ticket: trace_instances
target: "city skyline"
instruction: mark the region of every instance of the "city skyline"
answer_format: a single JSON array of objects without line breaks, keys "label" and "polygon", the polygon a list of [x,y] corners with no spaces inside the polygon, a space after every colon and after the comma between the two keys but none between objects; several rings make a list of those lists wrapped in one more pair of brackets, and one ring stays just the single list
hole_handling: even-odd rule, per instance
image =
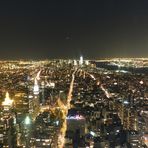
[{"label": "city skyline", "polygon": [[31,0],[19,1],[5,0],[0,2],[0,148],[94,148],[148,148],[148,42],[148,0],[99,0],[95,1],[85,0],[77,0],[73,1],[63,0]]},{"label": "city skyline", "polygon": [[148,147],[148,91],[147,89],[148,85],[147,81],[148,77],[148,59],[115,59],[93,60],[92,61],[86,60],[81,56],[79,60],[47,60],[37,61],[31,60],[0,61],[0,99],[0,147],[7,147],[22,148],[20,147],[31,148],[37,147],[44,148],[77,148],[81,147],[100,148],[113,148],[120,147],[133,148],[137,147],[144,148]]}]

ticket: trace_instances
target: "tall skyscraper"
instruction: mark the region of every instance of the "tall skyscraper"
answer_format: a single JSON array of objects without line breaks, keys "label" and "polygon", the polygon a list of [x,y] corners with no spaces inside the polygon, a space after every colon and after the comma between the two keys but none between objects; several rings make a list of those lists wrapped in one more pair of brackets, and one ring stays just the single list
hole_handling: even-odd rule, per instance
[{"label": "tall skyscraper", "polygon": [[83,65],[83,56],[80,56],[80,59],[79,64],[82,65]]},{"label": "tall skyscraper", "polygon": [[10,148],[15,146],[16,142],[15,140],[16,140],[15,134],[14,125],[15,116],[12,110],[13,108],[13,100],[10,99],[9,94],[10,93],[6,92],[5,98],[3,102],[2,103],[3,110],[0,118],[0,125],[2,125],[0,130],[1,138],[2,136],[1,140],[2,140],[1,142],[4,148],[5,147],[10,147]]}]

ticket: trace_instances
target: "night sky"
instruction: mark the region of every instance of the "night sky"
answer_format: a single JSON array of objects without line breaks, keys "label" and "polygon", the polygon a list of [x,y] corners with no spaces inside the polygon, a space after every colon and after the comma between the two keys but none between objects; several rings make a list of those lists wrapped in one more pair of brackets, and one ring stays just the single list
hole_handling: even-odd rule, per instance
[{"label": "night sky", "polygon": [[28,59],[61,58],[78,58],[81,54],[86,58],[120,57],[148,57],[148,0],[77,0],[17,0],[19,1],[11,0],[0,0],[0,59]]}]

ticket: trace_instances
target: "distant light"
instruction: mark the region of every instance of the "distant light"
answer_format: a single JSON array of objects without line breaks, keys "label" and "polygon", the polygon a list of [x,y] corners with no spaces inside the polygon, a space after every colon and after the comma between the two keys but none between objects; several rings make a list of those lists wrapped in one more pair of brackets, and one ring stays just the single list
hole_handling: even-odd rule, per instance
[{"label": "distant light", "polygon": [[2,134],[0,134],[0,138],[1,138],[5,135]]},{"label": "distant light", "polygon": [[141,85],[145,83],[141,80],[139,83],[140,83]]},{"label": "distant light", "polygon": [[115,82],[114,81],[114,85],[117,85],[119,83]]},{"label": "distant light", "polygon": [[94,137],[96,134],[92,131],[90,131],[90,134]]},{"label": "distant light", "polygon": [[100,85],[100,81],[99,82],[98,80],[97,85]]},{"label": "distant light", "polygon": [[83,63],[83,56],[80,56],[80,60],[79,64],[82,65]]},{"label": "distant light", "polygon": [[41,83],[42,86],[45,86],[45,84],[43,80]]},{"label": "distant light", "polygon": [[110,79],[110,76],[105,76],[109,79]]},{"label": "distant light", "polygon": [[89,65],[89,61],[87,59],[85,62],[86,65]]},{"label": "distant light", "polygon": [[97,79],[93,76],[95,75],[90,74],[90,77],[94,80],[95,80]]},{"label": "distant light", "polygon": [[130,103],[126,100],[122,103],[127,104],[128,104]]},{"label": "distant light", "polygon": [[50,140],[49,139],[45,139],[45,142],[49,142]]},{"label": "distant light", "polygon": [[59,121],[56,121],[56,125],[58,126],[59,125]]},{"label": "distant light", "polygon": [[77,66],[77,62],[78,61],[74,60],[74,66]]},{"label": "distant light", "polygon": [[94,107],[94,104],[92,103],[91,102],[89,106],[91,107]]},{"label": "distant light", "polygon": [[121,73],[119,72],[124,73],[128,73],[128,71],[122,70],[116,70],[117,73]]},{"label": "distant light", "polygon": [[2,103],[3,106],[12,106],[13,102],[14,101],[10,99],[9,94],[7,91],[6,94],[5,99]]},{"label": "distant light", "polygon": [[50,85],[53,89],[55,87],[55,83],[51,82]]},{"label": "distant light", "polygon": [[39,88],[38,83],[36,78],[35,77],[34,85],[34,89],[33,90],[34,94],[37,94],[35,95],[39,94]]},{"label": "distant light", "polygon": [[36,141],[40,141],[40,139],[36,139]]},{"label": "distant light", "polygon": [[27,125],[31,124],[31,120],[29,116],[28,115],[25,119],[25,124]]},{"label": "distant light", "polygon": [[33,98],[33,96],[31,95],[29,95],[29,99]]},{"label": "distant light", "polygon": [[80,120],[84,119],[84,117],[80,115],[75,115],[77,116],[69,116],[65,119],[70,120]]},{"label": "distant light", "polygon": [[13,123],[16,124],[16,119],[15,117]]}]

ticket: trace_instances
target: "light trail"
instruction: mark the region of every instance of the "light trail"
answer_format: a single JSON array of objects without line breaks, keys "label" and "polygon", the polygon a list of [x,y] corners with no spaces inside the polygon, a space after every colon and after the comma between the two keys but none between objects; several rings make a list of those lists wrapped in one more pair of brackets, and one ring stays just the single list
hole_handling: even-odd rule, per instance
[{"label": "light trail", "polygon": [[[67,97],[67,104],[65,105],[61,102],[59,105],[60,109],[62,113],[63,124],[58,136],[58,148],[64,148],[65,142],[65,136],[67,128],[67,123],[66,119],[68,111],[69,108],[70,110],[70,102],[72,99],[73,87],[75,78],[75,74],[77,70],[76,68],[75,70],[72,74],[72,79],[70,85],[69,91]],[[101,83],[100,87],[105,94],[108,99],[109,97],[110,99],[111,95],[108,91],[107,88],[106,90],[102,84]],[[89,75],[91,79],[93,79],[95,81],[97,80],[94,75],[84,71],[86,75]],[[79,69],[78,71],[80,71]]]},{"label": "light trail", "polygon": [[[105,87],[104,89],[104,87],[101,83],[100,87],[101,89],[105,94],[108,99],[112,97],[112,96],[108,91]],[[95,76],[91,74],[88,72],[83,71],[88,75],[95,81],[96,80]],[[100,83],[99,82],[99,84],[100,84]]]},{"label": "light trail", "polygon": [[84,72],[88,75],[95,81],[96,80],[95,76],[85,71]]},{"label": "light trail", "polygon": [[111,94],[109,93],[107,89],[106,90],[102,84],[100,87],[102,90],[102,92],[103,90],[107,98],[111,98]]},{"label": "light trail", "polygon": [[75,73],[77,70],[76,68],[75,70],[72,74],[72,79],[70,85],[69,91],[67,97],[67,104],[64,106],[62,106],[60,107],[62,111],[63,115],[63,121],[64,119],[63,123],[60,133],[58,137],[58,148],[63,148],[65,143],[65,136],[67,128],[67,123],[66,118],[68,111],[69,108],[70,110],[70,102],[72,99],[73,88],[75,77]]}]

